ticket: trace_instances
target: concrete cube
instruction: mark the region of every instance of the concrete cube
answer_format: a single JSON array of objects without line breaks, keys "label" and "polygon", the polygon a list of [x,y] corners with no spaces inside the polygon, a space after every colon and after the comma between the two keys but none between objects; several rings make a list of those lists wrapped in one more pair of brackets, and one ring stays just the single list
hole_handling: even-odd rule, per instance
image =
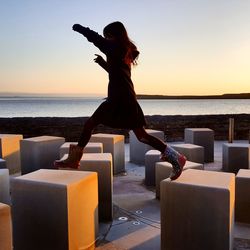
[{"label": "concrete cube", "polygon": [[59,158],[59,151],[60,147],[65,141],[64,137],[46,136],[39,136],[37,137],[27,138],[20,141],[21,157],[21,170],[22,174],[26,174],[40,169],[54,169],[53,162]]},{"label": "concrete cube", "polygon": [[6,204],[0,203],[0,249],[3,250],[11,250],[13,249],[12,242],[12,231],[11,214],[11,210],[10,206]]},{"label": "concrete cube", "polygon": [[6,166],[9,170],[11,175],[19,172],[21,171],[20,154],[20,140],[24,139],[23,138],[23,136],[19,134],[0,134],[0,158],[4,159],[6,162]]},{"label": "concrete cube", "polygon": [[155,186],[155,166],[156,162],[160,162],[161,161],[160,156],[161,156],[161,152],[157,150],[149,150],[145,155],[145,185],[150,186]]},{"label": "concrete cube", "polygon": [[[169,177],[172,172],[173,169],[172,164],[171,164],[167,162],[156,162],[155,167],[155,178],[156,194],[156,198],[160,199],[160,182],[165,179]],[[186,161],[186,163],[183,169],[183,171],[187,170],[188,169],[193,169],[204,170],[204,166],[203,164],[189,161]]]},{"label": "concrete cube", "polygon": [[112,155],[109,153],[84,153],[80,162],[80,170],[89,171],[93,171],[98,173],[98,191],[99,213],[99,221],[112,221],[113,217],[113,201],[112,197],[113,193],[113,176],[112,159]]},{"label": "concrete cube", "polygon": [[6,161],[5,160],[0,158],[0,169],[5,169],[8,167],[6,165]]},{"label": "concrete cube", "polygon": [[[103,153],[103,147],[102,143],[94,142],[89,142],[85,147],[83,152],[86,153]],[[76,145],[79,143],[75,142],[67,142],[63,144],[62,144],[60,148],[60,157],[61,159],[64,155],[69,153],[69,148],[71,143],[72,144]]]},{"label": "concrete cube", "polygon": [[[130,158],[130,162],[142,165],[146,164],[145,163],[145,155],[147,151],[155,149],[150,146],[146,144],[140,142],[136,137],[133,131],[130,131],[129,134],[129,140]],[[163,131],[148,129],[146,129],[146,132],[151,135],[158,138],[163,141],[164,141],[164,133]]]},{"label": "concrete cube", "polygon": [[161,182],[161,193],[160,191],[161,200],[160,204],[161,208],[161,249],[177,250],[195,249],[212,250],[233,250],[234,213],[235,193],[235,175],[230,173],[188,169],[175,181],[170,181],[170,179],[166,179]]},{"label": "concrete cube", "polygon": [[98,134],[93,134],[90,139],[90,142],[101,142],[103,145],[103,152],[106,153],[111,153],[113,158],[113,174],[117,174],[120,173],[125,172],[125,154],[124,139],[124,135],[108,134],[96,133]]},{"label": "concrete cube", "polygon": [[60,170],[40,169],[40,170],[12,179],[12,202],[13,236],[14,250],[34,249],[38,250],[51,249],[69,250],[80,249],[95,249],[95,242],[98,231],[98,188],[97,173],[91,172]]},{"label": "concrete cube", "polygon": [[189,161],[203,164],[204,162],[204,147],[197,145],[185,143],[183,144],[175,144],[171,145],[175,150],[182,154],[186,156],[187,160],[189,160]]},{"label": "concrete cube", "polygon": [[1,203],[10,204],[10,195],[9,178],[9,170],[7,169],[0,169],[0,201]]},{"label": "concrete cube", "polygon": [[230,172],[237,174],[240,168],[241,169],[247,169],[249,168],[250,150],[250,146],[249,144],[237,143],[225,143],[224,145],[223,143],[222,160],[222,167],[223,171]]},{"label": "concrete cube", "polygon": [[235,191],[236,189],[235,198],[235,217],[236,221],[250,224],[250,198],[249,194],[250,186],[250,170],[242,169],[240,169],[236,176],[236,184]]},{"label": "concrete cube", "polygon": [[185,143],[188,143],[198,145],[204,147],[204,160],[206,163],[215,161],[214,160],[214,131],[208,128],[186,128],[184,132],[184,137]]}]

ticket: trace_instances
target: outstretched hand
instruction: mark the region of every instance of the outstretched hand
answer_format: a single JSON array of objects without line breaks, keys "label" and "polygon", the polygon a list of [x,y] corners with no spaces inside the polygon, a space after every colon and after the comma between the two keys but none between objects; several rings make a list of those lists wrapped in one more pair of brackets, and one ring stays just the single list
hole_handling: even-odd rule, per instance
[{"label": "outstretched hand", "polygon": [[102,56],[98,55],[100,54],[95,54],[96,58],[94,60],[96,63],[101,64],[102,62],[106,62],[105,61]]},{"label": "outstretched hand", "polygon": [[72,27],[73,30],[79,32],[80,32],[83,27],[82,25],[78,24],[74,24]]}]

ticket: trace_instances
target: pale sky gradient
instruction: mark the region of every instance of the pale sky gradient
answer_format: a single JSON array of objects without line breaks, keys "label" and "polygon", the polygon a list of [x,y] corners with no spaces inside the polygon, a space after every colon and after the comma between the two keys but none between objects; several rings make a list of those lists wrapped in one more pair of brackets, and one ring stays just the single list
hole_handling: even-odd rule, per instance
[{"label": "pale sky gradient", "polygon": [[35,0],[0,0],[0,92],[12,92],[80,94],[106,94],[108,78],[106,73],[93,61],[95,53],[100,52],[82,36],[72,31],[72,24],[78,23],[91,28],[101,34],[104,26],[113,21],[121,21],[126,26],[129,36],[136,44],[141,53],[138,66],[133,69],[132,74],[136,92],[140,94],[191,95],[201,95],[250,92],[250,0],[125,0]]}]

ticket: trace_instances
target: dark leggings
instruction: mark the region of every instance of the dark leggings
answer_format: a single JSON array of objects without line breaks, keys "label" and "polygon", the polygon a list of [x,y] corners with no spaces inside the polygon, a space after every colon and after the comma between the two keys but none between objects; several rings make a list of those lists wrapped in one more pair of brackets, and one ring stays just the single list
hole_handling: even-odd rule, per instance
[{"label": "dark leggings", "polygon": [[[140,142],[147,144],[158,150],[162,153],[165,151],[166,145],[163,141],[147,133],[145,129],[143,127],[139,128],[133,129],[133,131]],[[91,116],[85,123],[80,138],[77,145],[84,148],[89,141],[93,130],[100,122],[95,121]]]}]

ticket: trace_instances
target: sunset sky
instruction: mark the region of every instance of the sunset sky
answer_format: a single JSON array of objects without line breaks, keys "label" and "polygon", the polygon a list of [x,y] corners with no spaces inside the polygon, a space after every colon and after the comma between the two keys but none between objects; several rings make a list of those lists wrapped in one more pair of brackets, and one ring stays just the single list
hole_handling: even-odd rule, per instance
[{"label": "sunset sky", "polygon": [[54,93],[59,94],[95,94],[106,95],[108,78],[106,73],[93,61],[95,53],[101,53],[83,37],[72,30],[72,24],[77,23],[87,26],[101,34],[104,26],[111,22],[119,20],[126,26],[129,36],[136,44],[140,52],[139,65],[133,68],[132,75],[136,92],[140,94],[189,95],[202,95],[250,92],[250,0],[125,0],[41,0],[7,0],[0,3],[0,92]]}]

